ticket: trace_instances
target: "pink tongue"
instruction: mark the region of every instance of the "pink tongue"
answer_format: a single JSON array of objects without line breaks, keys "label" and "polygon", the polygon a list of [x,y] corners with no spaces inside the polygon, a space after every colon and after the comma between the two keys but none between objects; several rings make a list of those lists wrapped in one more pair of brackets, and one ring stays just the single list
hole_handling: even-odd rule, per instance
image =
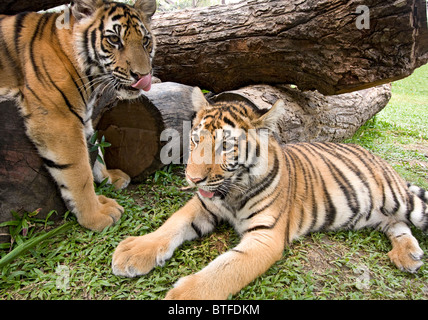
[{"label": "pink tongue", "polygon": [[203,197],[212,198],[214,196],[214,192],[209,192],[199,188],[199,192]]},{"label": "pink tongue", "polygon": [[151,74],[147,74],[138,80],[135,84],[131,85],[134,88],[141,89],[139,90],[149,91],[151,87],[151,84],[152,78]]}]

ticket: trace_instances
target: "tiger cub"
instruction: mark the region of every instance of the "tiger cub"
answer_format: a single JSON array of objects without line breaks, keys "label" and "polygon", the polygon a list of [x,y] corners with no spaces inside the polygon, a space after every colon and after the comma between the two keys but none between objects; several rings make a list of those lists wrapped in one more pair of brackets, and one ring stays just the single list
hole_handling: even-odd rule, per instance
[{"label": "tiger cub", "polygon": [[409,187],[386,162],[358,146],[346,144],[322,143],[299,143],[280,146],[272,134],[267,135],[266,130],[275,131],[277,120],[284,111],[283,101],[279,101],[264,115],[243,102],[219,102],[211,106],[196,87],[193,93],[193,104],[197,113],[191,133],[191,151],[186,170],[186,178],[189,184],[198,188],[197,193],[185,206],[175,213],[155,232],[139,237],[129,237],[120,243],[113,254],[112,268],[114,274],[131,277],[146,274],[156,266],[161,266],[184,241],[198,238],[212,231],[221,220],[229,221],[242,237],[241,242],[234,248],[222,254],[199,272],[180,279],[166,295],[166,299],[224,299],[237,292],[267,270],[276,261],[281,258],[285,246],[298,237],[318,230],[356,229],[370,227],[386,232],[392,243],[392,250],[387,254],[400,270],[414,273],[422,266],[423,252],[409,229],[410,223],[426,232],[428,228],[428,192],[414,186]]},{"label": "tiger cub", "polygon": [[76,0],[65,13],[43,13],[27,12],[12,16],[0,15],[0,99],[14,99],[24,120],[26,133],[37,149],[46,167],[56,182],[66,205],[76,216],[82,226],[99,231],[117,221],[123,212],[123,208],[111,199],[95,194],[93,180],[100,182],[106,178],[118,188],[125,188],[131,179],[120,170],[108,170],[97,161],[92,175],[86,140],[93,135],[91,116],[93,106],[90,97],[99,84],[121,99],[137,98],[145,90],[149,90],[151,85],[152,61],[155,50],[154,38],[149,25],[150,19],[156,9],[156,0],[137,0],[134,6],[100,0]]}]

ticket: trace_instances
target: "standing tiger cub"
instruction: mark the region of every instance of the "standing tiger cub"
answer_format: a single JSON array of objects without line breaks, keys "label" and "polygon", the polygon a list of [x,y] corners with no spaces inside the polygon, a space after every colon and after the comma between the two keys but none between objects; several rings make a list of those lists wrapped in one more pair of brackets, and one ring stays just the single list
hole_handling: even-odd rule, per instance
[{"label": "standing tiger cub", "polygon": [[284,110],[282,101],[277,102],[269,111],[263,114],[242,102],[219,102],[211,106],[196,87],[192,99],[197,113],[191,133],[191,151],[186,170],[186,177],[189,184],[198,188],[196,195],[181,209],[175,213],[155,232],[139,237],[130,237],[121,242],[113,254],[112,266],[114,274],[132,277],[145,274],[171,257],[175,249],[185,241],[200,237],[212,231],[221,220],[228,220],[242,237],[241,241],[236,247],[221,255],[198,273],[180,279],[167,295],[166,299],[224,299],[237,292],[267,270],[274,262],[281,258],[284,247],[297,237],[319,230],[355,229],[371,227],[384,231],[392,241],[392,249],[388,255],[399,269],[415,273],[422,264],[423,253],[407,225],[412,224],[424,231],[428,230],[428,193],[415,186],[409,187],[387,163],[360,147],[354,145],[326,143],[305,143],[289,144],[281,147],[274,137],[262,133],[276,128],[276,121]]},{"label": "standing tiger cub", "polygon": [[152,62],[155,49],[154,38],[150,30],[149,22],[156,9],[156,0],[137,0],[134,6],[100,0],[75,0],[71,7],[71,14],[64,16],[60,13],[43,13],[26,12],[13,16],[0,15],[0,99],[15,99],[24,120],[27,135],[35,145],[46,167],[56,182],[67,206],[76,216],[82,226],[99,231],[117,221],[123,212],[123,208],[111,199],[95,194],[93,180],[100,182],[106,178],[118,188],[125,188],[131,178],[119,170],[108,170],[97,161],[94,167],[94,176],[91,170],[86,140],[93,135],[91,116],[93,107],[90,97],[97,86],[103,84],[103,90],[108,90],[120,99],[137,98],[143,90],[149,91],[151,84]]}]

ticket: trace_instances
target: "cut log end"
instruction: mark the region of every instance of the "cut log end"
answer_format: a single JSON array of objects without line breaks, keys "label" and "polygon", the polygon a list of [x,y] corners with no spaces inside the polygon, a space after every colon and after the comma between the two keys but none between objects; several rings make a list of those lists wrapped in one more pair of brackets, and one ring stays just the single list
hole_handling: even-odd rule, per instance
[{"label": "cut log end", "polygon": [[[161,134],[166,129],[174,130],[181,138],[185,121],[190,122],[194,113],[190,102],[193,88],[189,86],[166,82],[161,84],[153,84],[152,89],[139,99],[132,101],[120,101],[112,108],[108,108],[95,122],[96,128],[99,132],[100,136],[104,135],[106,139],[112,145],[105,152],[105,158],[108,168],[115,169],[120,169],[130,175],[133,182],[141,182],[150,174],[165,165],[160,158],[161,148],[169,141],[161,141]],[[182,141],[180,137],[180,150],[182,150]]]}]

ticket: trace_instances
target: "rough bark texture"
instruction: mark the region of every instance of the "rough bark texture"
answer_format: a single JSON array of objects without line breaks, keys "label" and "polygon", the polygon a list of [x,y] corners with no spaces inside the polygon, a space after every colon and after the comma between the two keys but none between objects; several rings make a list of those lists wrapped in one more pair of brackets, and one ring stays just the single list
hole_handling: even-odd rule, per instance
[{"label": "rough bark texture", "polygon": [[[23,120],[13,102],[6,101],[0,104],[0,213],[0,223],[5,221],[12,220],[11,210],[18,212],[32,212],[40,208],[39,216],[43,217],[52,210],[56,210],[60,214],[64,213],[66,209],[55,183],[45,168],[33,144],[26,136],[24,126]],[[0,242],[6,241],[5,230],[0,231]]]},{"label": "rough bark texture", "polygon": [[16,14],[20,12],[29,11],[34,11],[45,10],[57,6],[64,4],[70,3],[70,1],[62,0],[39,0],[35,1],[23,0],[2,0],[0,3],[0,13],[5,14]]},{"label": "rough bark texture", "polygon": [[[171,81],[198,86],[217,92],[239,88],[249,84],[266,83],[293,83],[303,90],[315,89],[324,94],[334,94],[353,91],[389,82],[410,75],[414,69],[428,61],[428,37],[425,0],[400,0],[396,1],[370,0],[365,1],[325,0],[321,1],[303,0],[276,0],[264,1],[251,0],[232,5],[203,8],[156,14],[153,20],[153,29],[158,39],[155,61],[157,76],[163,81]],[[357,7],[363,4],[368,8],[369,27],[360,29],[356,26],[364,26],[361,14],[357,13]]]}]

